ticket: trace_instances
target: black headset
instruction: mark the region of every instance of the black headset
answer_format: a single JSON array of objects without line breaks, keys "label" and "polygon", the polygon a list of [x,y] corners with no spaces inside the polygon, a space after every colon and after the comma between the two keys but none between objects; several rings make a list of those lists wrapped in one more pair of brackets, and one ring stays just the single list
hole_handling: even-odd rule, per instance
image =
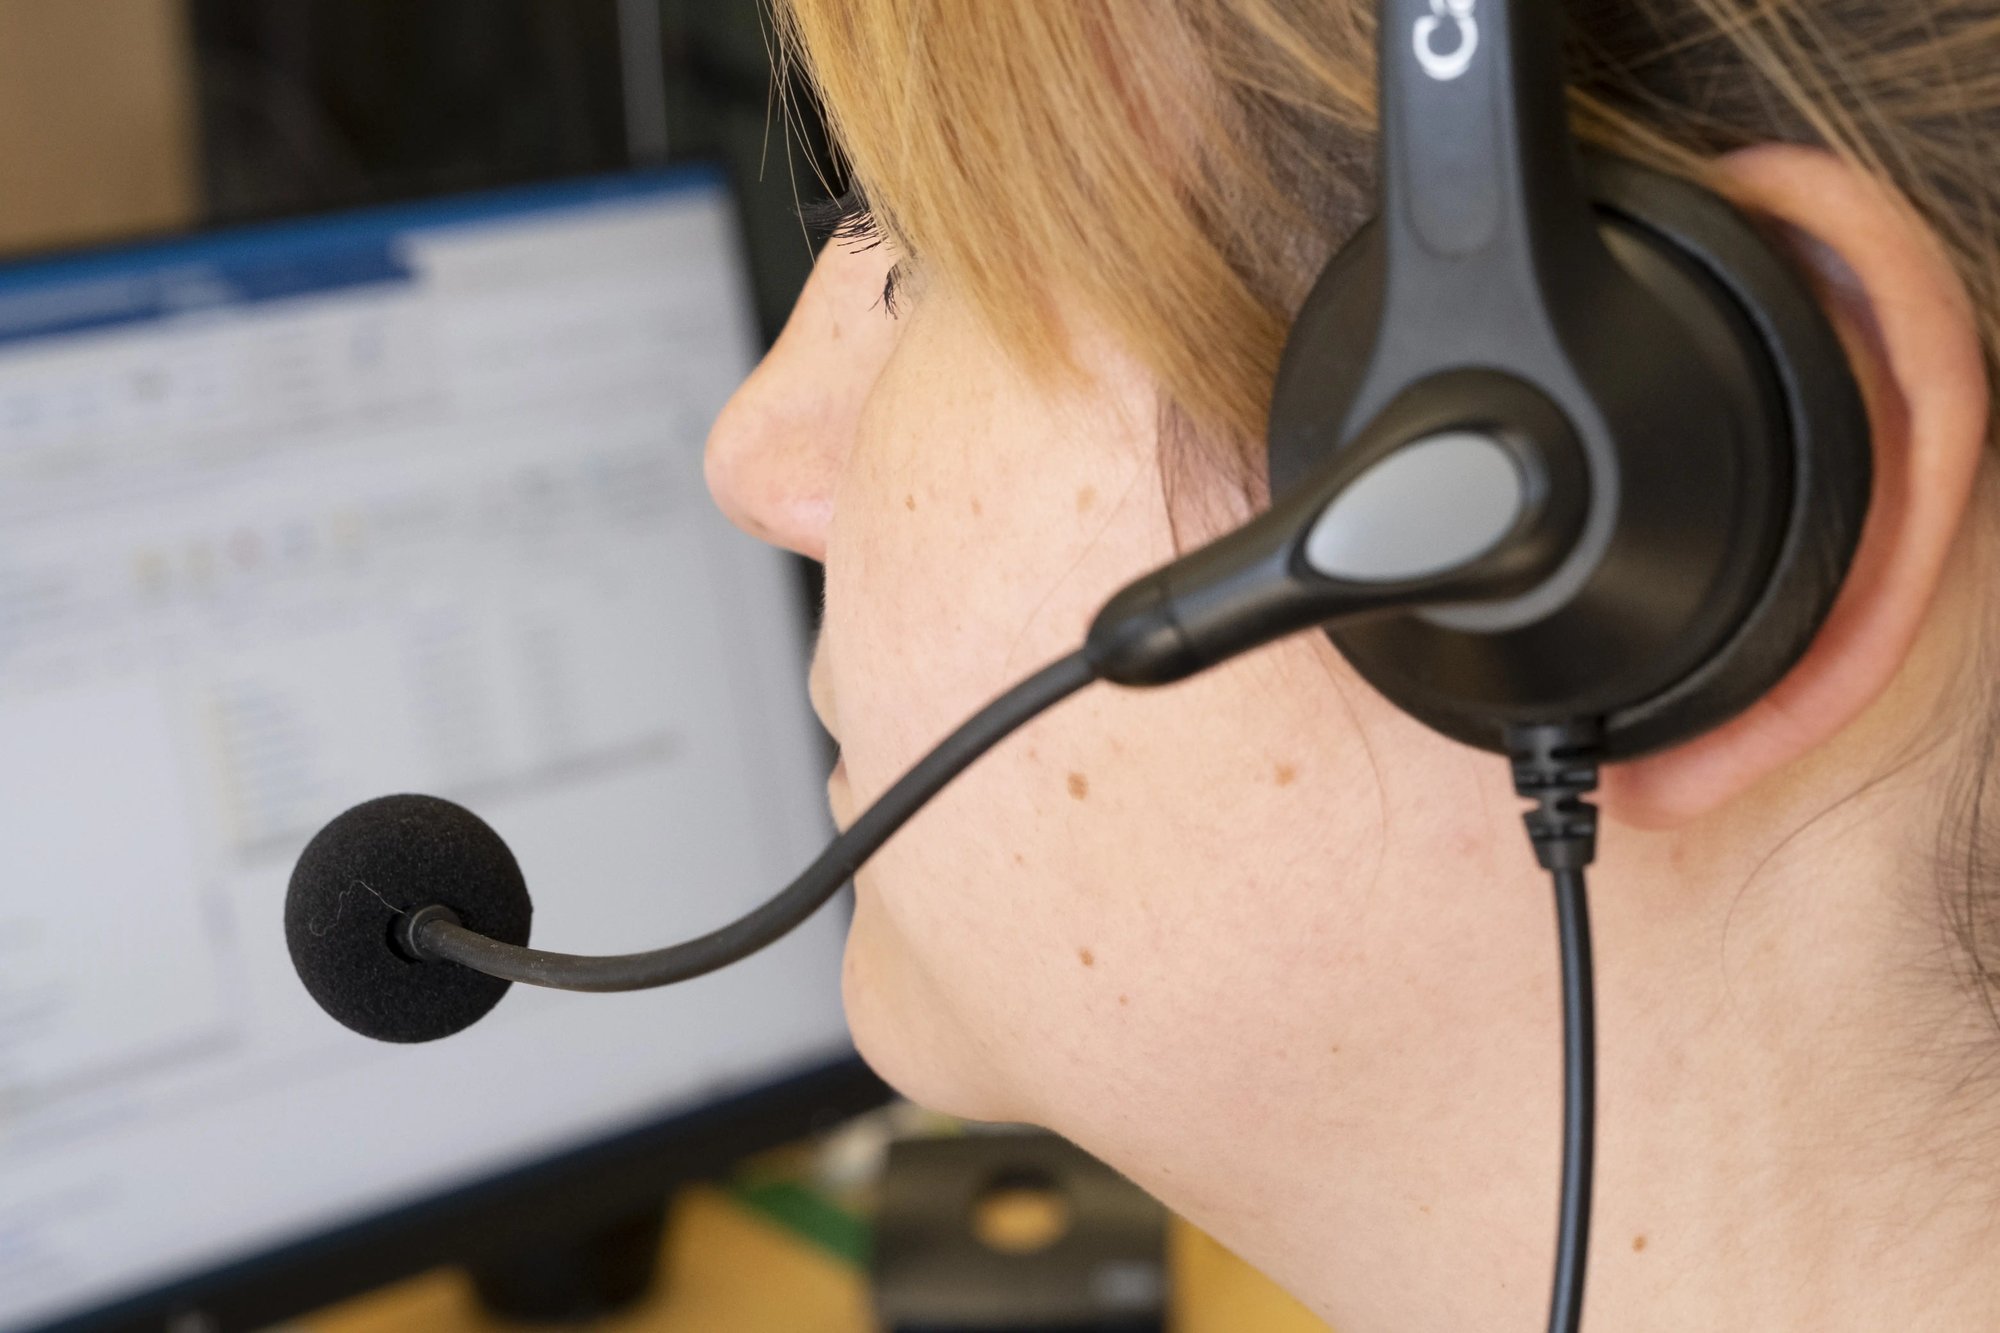
[{"label": "black headset", "polygon": [[[766,946],[805,919],[947,782],[1014,729],[1095,680],[1140,687],[1181,679],[1282,636],[1319,626],[1372,687],[1444,736],[1509,757],[1534,849],[1556,886],[1565,1018],[1565,1146],[1551,1330],[1579,1327],[1588,1232],[1594,1113],[1594,1026],[1584,870],[1594,856],[1597,766],[1681,743],[1741,713],[1798,662],[1830,610],[1858,543],[1873,480],[1865,408],[1839,341],[1803,279],[1753,223],[1707,190],[1629,162],[1579,153],[1568,125],[1557,0],[1380,0],[1380,213],[1329,262],[1295,320],[1279,369],[1268,427],[1272,507],[1249,524],[1135,582],[1107,603],[1080,649],[1030,677],[966,723],[870,806],[792,885],[745,917],[693,942],[603,959],[528,949],[529,898],[510,852],[470,811],[428,796],[381,797],[339,816],[301,855],[285,906],[288,946],[308,989],[340,1022],[381,1040],[422,1041],[457,1031],[490,1010],[512,981],[591,991],[641,989],[704,974]],[[379,891],[363,911],[339,901],[356,877]]]}]

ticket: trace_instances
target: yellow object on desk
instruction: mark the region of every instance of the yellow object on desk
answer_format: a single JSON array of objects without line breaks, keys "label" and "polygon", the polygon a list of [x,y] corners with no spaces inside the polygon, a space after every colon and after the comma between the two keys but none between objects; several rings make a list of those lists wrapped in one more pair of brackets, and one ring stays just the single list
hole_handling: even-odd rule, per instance
[{"label": "yellow object on desk", "polygon": [[[668,1230],[662,1280],[657,1295],[629,1314],[592,1323],[593,1333],[873,1333],[864,1275],[736,1203],[721,1189],[695,1186],[678,1195]],[[1327,1326],[1218,1244],[1186,1224],[1175,1221],[1171,1235],[1176,1310],[1175,1333],[1328,1333]],[[513,1327],[484,1317],[464,1276],[448,1270],[414,1278],[300,1321],[309,1333],[496,1333]]]}]

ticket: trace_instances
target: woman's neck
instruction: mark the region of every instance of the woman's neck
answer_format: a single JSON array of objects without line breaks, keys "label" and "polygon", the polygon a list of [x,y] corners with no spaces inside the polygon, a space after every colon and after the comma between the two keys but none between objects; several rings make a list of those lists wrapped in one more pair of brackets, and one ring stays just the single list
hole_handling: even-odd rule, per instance
[{"label": "woman's neck", "polygon": [[[1789,813],[1741,811],[1736,834],[1616,835],[1593,876],[1600,1054],[1599,1133],[1586,1329],[1614,1333],[2000,1328],[1995,1201],[2000,1201],[2000,1118],[1987,1104],[2000,1030],[1953,976],[1921,840],[1938,816],[1916,778]],[[1490,1027],[1351,1036],[1195,1125],[1146,1146],[1108,1125],[1101,1145],[1076,1136],[1324,1314],[1341,1333],[1435,1333],[1544,1327],[1552,1262],[1558,1161],[1559,1034],[1552,955],[1544,977],[1490,998]],[[1545,885],[1527,874],[1493,889],[1546,914]]]}]

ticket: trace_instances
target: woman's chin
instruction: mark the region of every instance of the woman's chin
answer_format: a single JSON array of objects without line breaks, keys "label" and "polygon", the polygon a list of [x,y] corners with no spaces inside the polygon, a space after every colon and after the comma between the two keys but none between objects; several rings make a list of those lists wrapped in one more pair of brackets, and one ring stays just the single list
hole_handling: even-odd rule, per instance
[{"label": "woman's chin", "polygon": [[842,994],[846,1020],[858,1054],[880,1078],[904,1097],[928,1109],[969,1120],[1012,1120],[1007,1099],[992,1083],[993,1070],[974,1059],[979,1044],[953,1023],[951,1007],[922,973],[908,964],[892,926],[883,921],[865,889],[859,893],[844,956]]}]

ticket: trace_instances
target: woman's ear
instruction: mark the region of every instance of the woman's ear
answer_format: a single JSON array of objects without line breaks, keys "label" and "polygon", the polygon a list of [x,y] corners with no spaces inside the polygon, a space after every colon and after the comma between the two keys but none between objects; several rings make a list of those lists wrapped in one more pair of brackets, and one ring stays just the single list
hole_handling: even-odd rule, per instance
[{"label": "woman's ear", "polygon": [[1709,184],[1751,214],[1768,219],[1785,233],[1835,325],[1859,380],[1870,419],[1875,467],[1872,499],[1853,567],[1823,628],[1799,663],[1769,693],[1739,717],[1681,746],[1604,770],[1602,804],[1608,816],[1628,825],[1667,829],[1705,815],[1834,737],[1885,691],[1911,652],[1958,531],[1988,435],[1989,393],[1979,329],[1969,296],[1941,242],[1901,195],[1827,151],[1791,145],[1762,145],[1725,157]]}]

